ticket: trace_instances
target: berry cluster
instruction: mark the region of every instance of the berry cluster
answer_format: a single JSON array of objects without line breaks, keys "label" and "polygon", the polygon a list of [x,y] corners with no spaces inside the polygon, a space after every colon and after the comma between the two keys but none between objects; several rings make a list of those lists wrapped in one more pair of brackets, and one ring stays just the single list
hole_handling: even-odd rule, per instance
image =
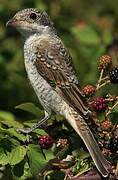
[{"label": "berry cluster", "polygon": [[90,97],[95,93],[95,87],[91,85],[86,85],[83,89],[83,93],[84,91],[85,96]]},{"label": "berry cluster", "polygon": [[41,136],[39,139],[39,143],[42,149],[47,149],[51,148],[53,143],[53,139],[48,135],[43,135],[45,136]]},{"label": "berry cluster", "polygon": [[115,67],[111,69],[109,73],[109,76],[111,83],[117,84],[118,82],[118,67]]},{"label": "berry cluster", "polygon": [[98,68],[101,70],[102,69],[106,69],[111,63],[111,59],[112,61],[111,56],[107,55],[102,55],[104,56],[101,56],[99,60],[99,64]]},{"label": "berry cluster", "polygon": [[92,107],[94,111],[101,112],[105,111],[107,106],[106,103],[105,99],[101,97],[98,97],[94,98],[94,99],[92,103]]}]

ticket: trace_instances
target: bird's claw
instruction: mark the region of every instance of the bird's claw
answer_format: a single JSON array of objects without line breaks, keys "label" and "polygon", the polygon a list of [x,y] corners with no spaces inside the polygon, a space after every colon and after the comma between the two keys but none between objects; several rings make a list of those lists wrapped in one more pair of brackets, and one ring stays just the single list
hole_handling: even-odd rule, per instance
[{"label": "bird's claw", "polygon": [[25,129],[17,128],[16,131],[18,132],[26,135],[30,133],[31,131],[32,133],[32,129],[29,128]]}]

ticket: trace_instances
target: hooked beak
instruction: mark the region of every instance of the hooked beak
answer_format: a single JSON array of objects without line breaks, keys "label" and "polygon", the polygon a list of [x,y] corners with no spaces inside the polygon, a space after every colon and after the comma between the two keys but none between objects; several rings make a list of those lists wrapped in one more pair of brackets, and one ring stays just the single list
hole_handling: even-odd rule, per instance
[{"label": "hooked beak", "polygon": [[9,20],[6,24],[7,28],[9,26],[17,26],[17,21],[18,23],[17,19],[13,18]]}]

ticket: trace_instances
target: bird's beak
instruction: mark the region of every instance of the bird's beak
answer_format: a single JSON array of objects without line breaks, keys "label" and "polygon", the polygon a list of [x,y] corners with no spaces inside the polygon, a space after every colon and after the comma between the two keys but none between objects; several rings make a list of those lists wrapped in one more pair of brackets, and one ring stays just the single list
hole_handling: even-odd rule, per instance
[{"label": "bird's beak", "polygon": [[7,28],[9,26],[16,26],[17,22],[18,21],[14,18],[10,19],[6,24]]}]

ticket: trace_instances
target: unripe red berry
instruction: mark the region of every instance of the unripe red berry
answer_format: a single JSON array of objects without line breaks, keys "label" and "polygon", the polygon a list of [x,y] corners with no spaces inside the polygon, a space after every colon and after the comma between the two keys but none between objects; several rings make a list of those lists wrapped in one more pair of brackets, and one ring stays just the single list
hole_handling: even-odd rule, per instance
[{"label": "unripe red berry", "polygon": [[112,128],[112,122],[110,120],[106,120],[102,122],[101,123],[101,128],[105,130],[108,130]]},{"label": "unripe red berry", "polygon": [[107,55],[102,55],[104,56],[101,56],[99,60],[99,65],[98,67],[101,71],[101,69],[105,69],[111,64],[112,60],[111,56]]},{"label": "unripe red berry", "polygon": [[68,145],[68,139],[64,139],[60,138],[57,143],[57,147],[61,147],[62,148]]},{"label": "unripe red berry", "polygon": [[53,143],[53,139],[48,135],[43,135],[45,136],[41,136],[39,139],[38,143],[40,144],[41,148],[46,149],[47,149],[51,148]]},{"label": "unripe red berry", "polygon": [[83,89],[83,91],[85,95],[85,96],[89,97],[93,95],[95,92],[95,87],[91,85],[86,85]]},{"label": "unripe red berry", "polygon": [[94,111],[98,112],[102,112],[105,111],[107,106],[106,103],[105,99],[101,97],[97,97],[93,100],[92,105],[92,107]]}]

